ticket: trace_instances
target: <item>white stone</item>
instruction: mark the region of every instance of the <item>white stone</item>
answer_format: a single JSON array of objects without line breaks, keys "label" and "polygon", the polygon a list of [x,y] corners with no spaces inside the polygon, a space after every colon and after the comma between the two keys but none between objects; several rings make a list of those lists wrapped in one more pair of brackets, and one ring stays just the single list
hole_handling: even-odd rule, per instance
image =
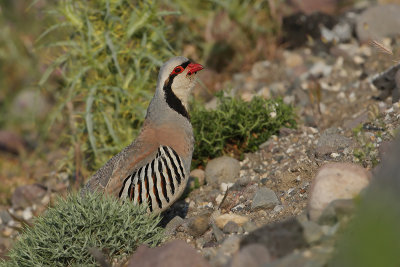
[{"label": "white stone", "polygon": [[215,222],[217,226],[221,229],[223,229],[224,225],[230,221],[231,221],[235,222],[237,225],[242,226],[247,222],[250,220],[247,217],[239,215],[233,214],[223,214],[217,217],[216,216]]},{"label": "white stone", "polygon": [[339,199],[351,199],[358,195],[362,189],[368,185],[371,177],[369,172],[363,168],[357,165],[348,163],[329,163],[320,168],[315,178],[311,187],[309,204],[308,206],[310,217],[312,220],[316,221],[331,201]]}]

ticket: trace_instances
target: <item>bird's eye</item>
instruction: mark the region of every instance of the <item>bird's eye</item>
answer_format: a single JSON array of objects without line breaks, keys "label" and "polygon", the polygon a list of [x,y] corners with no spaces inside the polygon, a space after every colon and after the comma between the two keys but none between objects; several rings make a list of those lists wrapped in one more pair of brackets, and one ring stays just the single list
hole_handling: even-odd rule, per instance
[{"label": "bird's eye", "polygon": [[173,74],[177,74],[182,73],[184,69],[183,68],[182,66],[178,66],[173,70]]}]

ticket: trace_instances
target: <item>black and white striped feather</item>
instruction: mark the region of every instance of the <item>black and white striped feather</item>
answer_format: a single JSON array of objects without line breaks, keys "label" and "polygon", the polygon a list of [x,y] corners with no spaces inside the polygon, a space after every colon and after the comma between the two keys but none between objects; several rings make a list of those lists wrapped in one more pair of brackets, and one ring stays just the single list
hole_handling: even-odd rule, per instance
[{"label": "black and white striped feather", "polygon": [[135,204],[147,203],[150,211],[161,210],[169,206],[179,197],[178,193],[180,188],[186,185],[184,182],[185,178],[185,174],[182,160],[176,152],[171,147],[165,146],[160,146],[154,159],[145,165],[135,171],[125,179],[122,186],[118,197],[123,200],[129,199]]}]

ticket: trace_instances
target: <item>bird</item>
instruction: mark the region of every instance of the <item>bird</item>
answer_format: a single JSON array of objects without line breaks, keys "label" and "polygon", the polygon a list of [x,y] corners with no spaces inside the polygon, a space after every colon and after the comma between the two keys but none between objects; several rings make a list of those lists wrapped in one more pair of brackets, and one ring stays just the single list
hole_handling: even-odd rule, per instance
[{"label": "bird", "polygon": [[195,84],[195,78],[198,72],[204,68],[201,64],[195,63],[183,56],[178,56],[170,59],[164,63],[159,72],[155,93],[150,103],[141,129],[136,139],[130,144],[104,164],[87,182],[82,192],[100,192],[117,197],[123,201],[131,201],[134,205],[147,204],[147,211],[153,213],[159,213],[170,207],[182,194],[186,186],[189,177],[191,161],[194,148],[194,137],[188,109],[188,99],[191,91]]}]

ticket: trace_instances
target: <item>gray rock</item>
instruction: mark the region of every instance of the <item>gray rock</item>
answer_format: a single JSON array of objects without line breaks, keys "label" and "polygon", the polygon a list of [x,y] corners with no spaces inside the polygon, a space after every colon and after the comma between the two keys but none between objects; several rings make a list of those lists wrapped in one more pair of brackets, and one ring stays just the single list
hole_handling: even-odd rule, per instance
[{"label": "gray rock", "polygon": [[338,153],[343,152],[345,148],[348,148],[353,146],[353,142],[351,139],[339,134],[339,130],[335,128],[329,128],[323,132],[318,140],[315,153],[317,157],[322,157],[328,155],[332,153]]},{"label": "gray rock", "polygon": [[250,221],[246,222],[243,226],[243,230],[246,232],[248,232],[248,233],[253,231],[257,229],[257,227],[255,223]]},{"label": "gray rock", "polygon": [[215,223],[211,223],[211,227],[212,227],[213,234],[217,242],[222,242],[220,241],[224,240],[224,236],[225,238],[224,234],[218,227]]},{"label": "gray rock", "polygon": [[323,230],[322,232],[321,226],[316,223],[312,221],[308,221],[302,222],[303,230],[303,234],[306,241],[310,244],[315,243],[315,242],[320,240],[323,235]]},{"label": "gray rock", "polygon": [[127,266],[130,267],[138,266],[145,267],[152,267],[171,266],[182,267],[191,266],[206,267],[210,266],[208,262],[192,247],[181,240],[174,240],[159,247],[153,248],[149,248],[143,245],[139,247],[130,259]]},{"label": "gray rock", "polygon": [[274,191],[268,188],[262,187],[257,190],[253,199],[252,206],[251,204],[251,209],[254,210],[259,208],[263,208],[267,209],[272,208],[279,204],[281,204],[280,203]]},{"label": "gray rock", "polygon": [[243,248],[237,253],[236,253],[232,259],[230,266],[233,267],[243,267],[241,266],[250,267],[258,267],[271,261],[271,258],[268,250],[263,246],[259,244],[251,244]]},{"label": "gray rock", "polygon": [[[296,249],[300,249],[304,248],[308,246],[308,244],[304,238],[303,233],[303,228],[300,222],[294,218],[290,218],[284,221],[268,224],[257,229],[247,235],[244,236],[241,242],[241,247],[256,243],[264,245],[269,251],[272,258],[278,258],[282,257],[291,253]],[[295,265],[287,265],[290,266],[297,266]]]},{"label": "gray rock", "polygon": [[33,184],[31,185],[26,185],[17,187],[14,192],[11,200],[13,209],[25,208],[34,204],[40,204],[41,201],[46,194],[47,193],[47,189],[43,186],[38,184]]},{"label": "gray rock", "polygon": [[183,224],[184,222],[184,218],[183,220],[180,216],[176,216],[171,220],[169,221],[165,228],[165,235],[169,236],[175,234],[177,228]]},{"label": "gray rock", "polygon": [[231,221],[227,222],[223,228],[223,232],[228,234],[233,233],[237,233],[239,231],[239,227],[235,222]]},{"label": "gray rock", "polygon": [[13,220],[9,213],[5,210],[0,210],[0,224],[6,225],[11,221]]},{"label": "gray rock", "polygon": [[363,42],[372,39],[380,39],[384,37],[389,37],[394,36],[399,34],[400,22],[400,5],[390,4],[392,5],[380,5],[372,6],[368,8],[359,15],[356,20],[356,33],[359,40]]},{"label": "gray rock", "polygon": [[216,158],[208,162],[205,171],[205,178],[208,184],[218,188],[221,183],[233,183],[239,178],[240,166],[239,161],[233,158],[225,156],[221,156],[223,157]]},{"label": "gray rock", "polygon": [[209,227],[210,213],[205,213],[198,215],[193,218],[190,219],[188,226],[188,233],[194,237],[198,237],[202,235],[207,231]]}]

